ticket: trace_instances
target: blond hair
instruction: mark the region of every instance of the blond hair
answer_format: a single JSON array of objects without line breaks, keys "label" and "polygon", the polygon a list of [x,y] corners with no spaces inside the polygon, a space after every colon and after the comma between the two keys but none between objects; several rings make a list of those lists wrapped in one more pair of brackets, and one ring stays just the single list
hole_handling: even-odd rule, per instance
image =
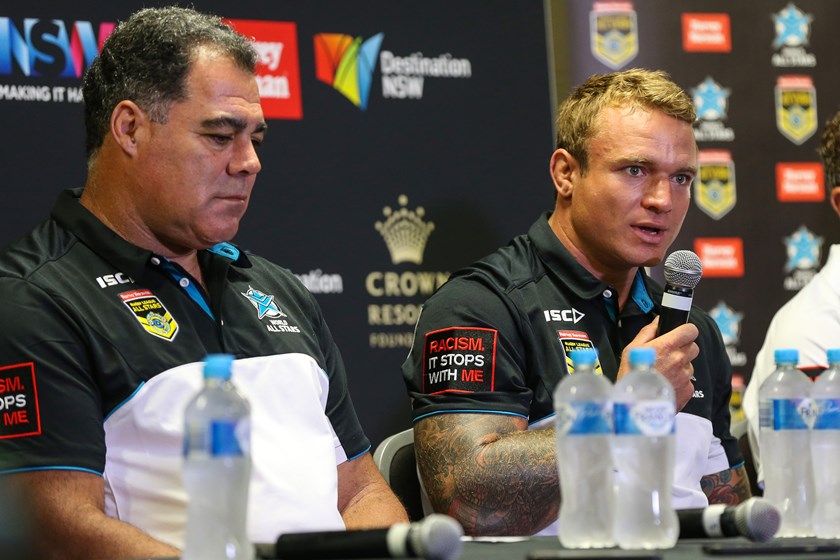
[{"label": "blond hair", "polygon": [[667,73],[636,68],[608,74],[593,75],[571,93],[559,106],[556,117],[557,147],[567,150],[580,163],[582,172],[587,170],[588,142],[597,133],[595,121],[605,107],[625,106],[659,110],[682,121],[693,124],[696,119],[694,104],[684,90],[671,81]]}]

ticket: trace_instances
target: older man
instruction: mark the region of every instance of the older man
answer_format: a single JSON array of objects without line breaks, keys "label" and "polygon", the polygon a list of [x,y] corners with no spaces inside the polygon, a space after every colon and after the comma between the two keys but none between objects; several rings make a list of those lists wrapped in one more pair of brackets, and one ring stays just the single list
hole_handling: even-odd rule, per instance
[{"label": "older man", "polygon": [[234,353],[234,380],[252,403],[252,468],[249,535],[254,542],[271,542],[283,531],[384,526],[408,517],[376,469],[348,394],[343,363],[315,300],[290,272],[228,244],[238,230],[261,165],[257,151],[267,132],[254,73],[256,54],[249,42],[216,17],[177,7],[139,11],[115,29],[85,77],[84,90],[89,174],[84,188],[62,193],[50,218],[0,256],[0,296],[6,310],[0,324],[0,366],[16,399],[19,422],[0,428],[0,468],[8,481],[28,491],[35,514],[40,557],[79,558],[176,556],[183,539],[187,498],[180,475],[183,409],[201,385],[201,362],[208,353]]}]

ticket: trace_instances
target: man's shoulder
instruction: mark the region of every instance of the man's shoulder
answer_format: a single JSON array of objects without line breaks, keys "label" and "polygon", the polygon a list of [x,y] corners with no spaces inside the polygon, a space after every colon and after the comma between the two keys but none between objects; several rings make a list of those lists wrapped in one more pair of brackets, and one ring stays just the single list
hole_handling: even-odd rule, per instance
[{"label": "man's shoulder", "polygon": [[[49,274],[54,268],[49,265],[59,262],[67,256],[78,241],[76,237],[52,220],[47,220],[37,226],[27,234],[13,242],[0,252],[0,278],[27,280],[38,274]],[[63,274],[56,270],[54,274]]]},{"label": "man's shoulder", "polygon": [[509,292],[531,282],[545,272],[543,266],[536,253],[533,244],[527,235],[521,235],[514,238],[510,242],[491,253],[467,266],[456,271],[444,287],[451,282],[453,286],[460,286],[468,289],[481,284],[503,292]]},{"label": "man's shoulder", "polygon": [[[244,268],[238,268],[237,271],[243,281],[259,283],[264,289],[281,290],[286,295],[292,295],[309,301],[314,299],[310,291],[303,282],[301,277],[288,268],[259,255],[249,252],[244,252],[251,266]],[[255,284],[253,288],[259,288]]]}]

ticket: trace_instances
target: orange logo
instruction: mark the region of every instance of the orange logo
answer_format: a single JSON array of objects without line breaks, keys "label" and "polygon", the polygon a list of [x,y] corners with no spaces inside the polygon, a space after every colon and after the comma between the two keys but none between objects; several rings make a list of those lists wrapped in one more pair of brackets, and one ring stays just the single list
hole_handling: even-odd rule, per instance
[{"label": "orange logo", "polygon": [[226,21],[240,33],[251,40],[259,55],[256,71],[262,107],[265,118],[299,120],[303,117],[301,93],[297,34],[296,23],[286,22],[251,20],[228,20]]},{"label": "orange logo", "polygon": [[743,243],[742,238],[696,238],[694,244],[695,252],[703,264],[703,277],[744,277],[744,266]]},{"label": "orange logo", "polygon": [[721,13],[682,13],[682,27],[683,47],[685,52],[731,52],[732,46],[729,14]]},{"label": "orange logo", "polygon": [[776,167],[777,198],[781,202],[822,202],[825,198],[824,171],[821,163],[815,162],[777,162]]}]

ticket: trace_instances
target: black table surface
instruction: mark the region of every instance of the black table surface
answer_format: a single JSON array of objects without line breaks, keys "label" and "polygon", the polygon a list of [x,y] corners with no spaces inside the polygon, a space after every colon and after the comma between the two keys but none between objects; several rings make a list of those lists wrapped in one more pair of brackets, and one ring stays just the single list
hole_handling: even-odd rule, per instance
[{"label": "black table surface", "polygon": [[[679,540],[675,548],[649,551],[627,551],[616,548],[595,550],[574,550],[562,548],[556,537],[533,537],[520,539],[465,539],[460,560],[592,560],[601,559],[624,560],[711,560],[726,558],[747,560],[759,558],[805,560],[840,559],[840,540],[825,540],[810,538],[775,539],[768,543],[755,543],[743,538]],[[317,560],[317,556],[313,555],[310,560]]]}]

